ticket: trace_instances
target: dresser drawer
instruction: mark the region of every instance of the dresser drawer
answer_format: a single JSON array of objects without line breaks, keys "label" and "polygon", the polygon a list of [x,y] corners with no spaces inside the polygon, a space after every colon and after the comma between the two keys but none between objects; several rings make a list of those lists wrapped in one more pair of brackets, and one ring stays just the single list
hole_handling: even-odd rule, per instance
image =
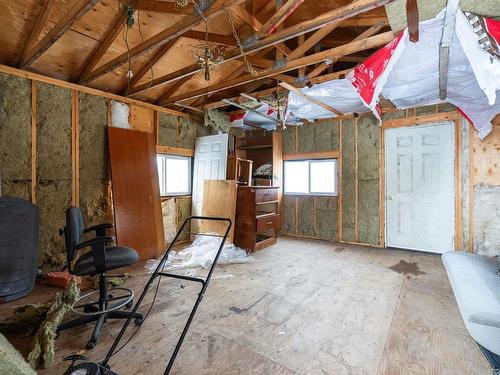
[{"label": "dresser drawer", "polygon": [[271,215],[262,217],[256,219],[256,228],[257,232],[264,231],[269,229],[273,229],[278,227],[280,223],[280,215],[278,214],[273,214],[275,215]]},{"label": "dresser drawer", "polygon": [[272,201],[276,201],[278,200],[277,189],[256,189],[255,194],[255,202],[258,203],[268,202]]}]

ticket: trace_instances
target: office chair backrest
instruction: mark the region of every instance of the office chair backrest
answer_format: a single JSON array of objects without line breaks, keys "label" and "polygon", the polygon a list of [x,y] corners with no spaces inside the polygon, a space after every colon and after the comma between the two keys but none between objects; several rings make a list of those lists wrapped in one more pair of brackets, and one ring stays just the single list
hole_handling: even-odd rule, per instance
[{"label": "office chair backrest", "polygon": [[83,239],[83,233],[84,229],[83,218],[80,208],[71,206],[66,211],[66,218],[65,237],[67,256],[68,262],[68,266],[70,266],[75,257],[77,253],[75,246],[77,244]]},{"label": "office chair backrest", "polygon": [[19,298],[29,293],[32,289],[34,285],[36,276],[39,240],[39,208],[28,201],[18,198],[0,197],[0,303]]}]

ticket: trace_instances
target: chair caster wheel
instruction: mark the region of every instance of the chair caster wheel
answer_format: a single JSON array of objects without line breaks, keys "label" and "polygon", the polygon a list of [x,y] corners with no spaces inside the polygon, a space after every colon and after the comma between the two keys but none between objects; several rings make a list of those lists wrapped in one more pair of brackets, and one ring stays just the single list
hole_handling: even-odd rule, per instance
[{"label": "chair caster wheel", "polygon": [[143,324],[144,320],[143,318],[135,318],[134,320],[134,324],[137,326],[141,326]]},{"label": "chair caster wheel", "polygon": [[129,309],[133,306],[133,300],[132,300],[126,304],[125,306],[128,310]]},{"label": "chair caster wheel", "polygon": [[87,350],[91,350],[96,346],[96,342],[93,340],[91,340],[87,342],[86,347]]}]

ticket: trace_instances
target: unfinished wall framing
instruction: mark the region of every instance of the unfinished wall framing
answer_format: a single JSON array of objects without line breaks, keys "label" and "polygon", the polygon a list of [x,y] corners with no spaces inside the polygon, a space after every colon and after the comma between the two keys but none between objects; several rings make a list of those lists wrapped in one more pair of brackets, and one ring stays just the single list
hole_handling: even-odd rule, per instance
[{"label": "unfinished wall framing", "polygon": [[[65,211],[70,204],[79,205],[82,209],[87,226],[112,220],[112,204],[110,194],[110,177],[108,161],[106,128],[110,123],[108,102],[112,99],[131,105],[130,120],[133,127],[143,131],[154,132],[154,120],[158,113],[174,115],[182,119],[185,127],[191,124],[189,115],[160,107],[28,72],[1,66],[0,73],[0,195],[18,197],[32,201],[40,206],[40,233],[39,264],[46,270],[59,270],[66,260],[63,238],[58,232],[65,225]],[[184,128],[183,133],[189,134],[193,141],[193,130]],[[182,207],[180,217],[186,217],[186,210]]]},{"label": "unfinished wall framing", "polygon": [[338,152],[339,180],[339,195],[326,206],[337,213],[337,218],[329,216],[330,226],[323,225],[324,216],[318,217],[318,211],[324,204],[321,197],[284,196],[282,212],[283,219],[282,234],[316,238],[326,238],[335,241],[381,247],[385,246],[385,212],[384,129],[444,121],[453,121],[455,125],[455,239],[456,249],[463,249],[488,252],[488,245],[499,241],[491,230],[492,224],[498,218],[478,213],[492,210],[474,209],[475,205],[487,204],[496,207],[500,201],[497,191],[500,181],[497,160],[500,160],[500,121],[494,122],[494,131],[482,142],[466,120],[462,118],[454,106],[448,103],[402,110],[393,110],[384,112],[382,126],[370,113],[358,117],[344,116],[333,120],[322,120],[299,127],[289,127],[283,133],[283,144],[284,160],[319,157],[324,149],[318,148],[317,141],[321,137],[316,136],[318,129],[329,126],[336,135],[339,143],[330,142],[330,148]]}]

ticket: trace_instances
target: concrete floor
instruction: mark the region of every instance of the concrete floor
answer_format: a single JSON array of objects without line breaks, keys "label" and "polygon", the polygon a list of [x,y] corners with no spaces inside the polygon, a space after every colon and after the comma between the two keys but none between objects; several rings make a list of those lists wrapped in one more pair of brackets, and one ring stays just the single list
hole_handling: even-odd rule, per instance
[{"label": "concrete floor", "polygon": [[[176,374],[348,374],[358,375],[382,374],[490,374],[491,370],[474,342],[466,332],[439,256],[407,251],[379,249],[280,236],[278,244],[253,255],[254,262],[219,266],[187,336],[172,372]],[[111,360],[112,369],[120,374],[161,374],[192,306],[198,286],[169,280],[162,281],[155,307],[133,341]],[[121,325],[117,322],[107,322],[99,343],[93,351],[82,350],[90,335],[91,326],[63,332],[57,340],[56,365],[51,369],[38,372],[42,374],[62,374],[65,364],[60,360],[69,353],[79,352],[92,358],[101,360]],[[147,276],[142,265],[136,265],[132,270],[135,274],[127,283],[139,293]],[[148,299],[141,309],[146,312],[153,293],[149,293]],[[36,298],[36,290],[29,298]]]}]

